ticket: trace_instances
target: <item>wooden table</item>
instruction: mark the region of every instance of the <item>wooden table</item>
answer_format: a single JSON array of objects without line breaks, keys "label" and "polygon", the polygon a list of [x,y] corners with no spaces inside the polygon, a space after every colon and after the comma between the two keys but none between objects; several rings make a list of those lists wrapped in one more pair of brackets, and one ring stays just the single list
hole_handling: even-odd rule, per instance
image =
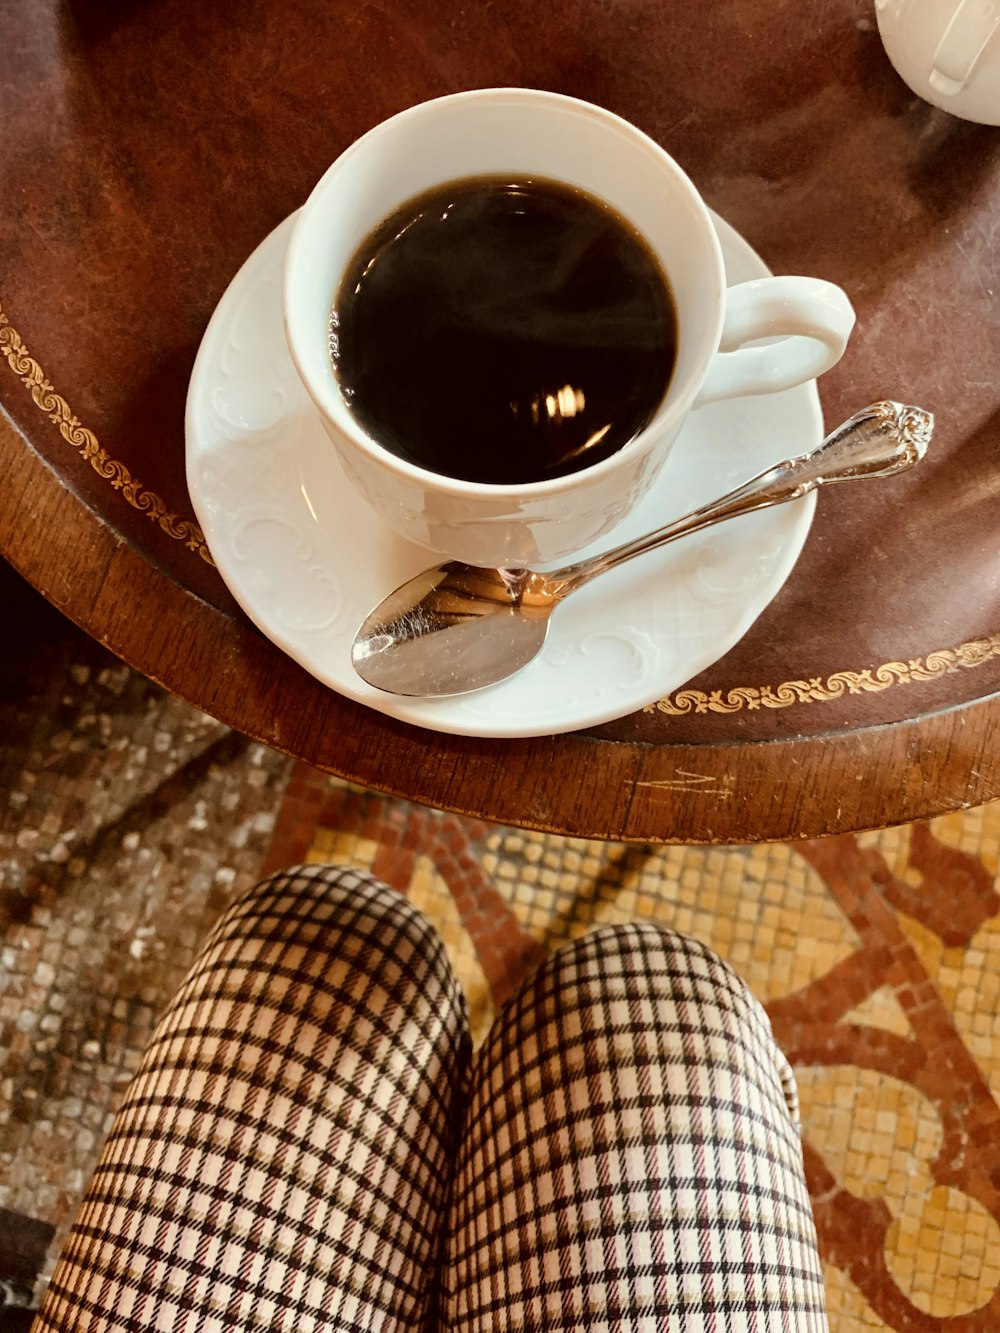
[{"label": "wooden table", "polygon": [[[94,5],[51,2],[0,7],[3,151],[0,155],[0,552],[60,609],[140,671],[234,727],[333,772],[422,801],[508,822],[601,838],[744,842],[847,831],[948,811],[1000,795],[1000,559],[996,534],[1000,456],[1000,132],[958,122],[914,99],[888,66],[867,1],[838,0],[804,11],[798,0],[733,0],[722,6],[499,0],[488,6],[412,0],[348,7],[315,0],[206,6],[183,0]],[[843,364],[823,380],[824,411],[832,423],[869,400],[890,395],[934,409],[939,423],[932,457],[892,488],[825,492],[806,549],[784,590],[744,640],[719,663],[651,710],[585,733],[505,742],[451,738],[395,723],[332,694],[286,658],[243,618],[210,561],[184,485],[183,405],[188,377],[206,320],[241,261],[303,198],[327,164],[362,131],[411,103],[458,89],[505,84],[540,86],[599,102],[638,124],[682,161],[711,203],[778,271],[814,273],[842,284],[859,310],[858,330]]]}]

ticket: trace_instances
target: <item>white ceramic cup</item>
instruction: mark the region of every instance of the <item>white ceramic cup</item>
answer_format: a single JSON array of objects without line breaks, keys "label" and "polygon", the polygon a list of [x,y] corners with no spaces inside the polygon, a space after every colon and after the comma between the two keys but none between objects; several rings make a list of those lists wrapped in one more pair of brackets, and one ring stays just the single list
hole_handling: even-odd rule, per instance
[{"label": "white ceramic cup", "polygon": [[960,118],[989,125],[1000,125],[1000,0],[874,0],[880,35],[890,60],[907,85],[922,98]]},{"label": "white ceramic cup", "polygon": [[[647,492],[691,410],[716,399],[779,391],[817,376],[839,361],[854,323],[854,312],[842,289],[822,280],[799,277],[766,278],[726,289],[722,253],[708,211],[686,174],[651,138],[612,113],[578,100],[542,91],[513,88],[460,93],[415,106],[378,125],[348,148],[321,178],[304,206],[292,233],[284,269],[283,314],[290,353],[350,480],[379,516],[402,536],[444,555],[478,565],[516,567],[562,560],[612,529]],[[604,200],[644,235],[669,279],[678,316],[677,363],[663,399],[647,427],[621,450],[591,467],[551,480],[518,485],[472,483],[436,474],[399,458],[366,434],[352,416],[337,384],[328,352],[329,318],[341,276],[364,237],[400,204],[428,189],[463,176],[506,174],[559,180]]]}]

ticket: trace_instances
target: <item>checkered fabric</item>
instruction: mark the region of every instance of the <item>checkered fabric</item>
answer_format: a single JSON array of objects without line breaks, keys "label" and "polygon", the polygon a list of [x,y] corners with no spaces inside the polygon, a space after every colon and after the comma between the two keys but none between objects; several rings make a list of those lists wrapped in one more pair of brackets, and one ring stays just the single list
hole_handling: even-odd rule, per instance
[{"label": "checkered fabric", "polygon": [[636,924],[597,931],[554,955],[500,1016],[469,1077],[470,1051],[464,1000],[437,934],[410,904],[367,874],[330,867],[303,867],[266,881],[223,917],[164,1018],[123,1104],[33,1330],[169,1330],[173,1333],[327,1329],[375,1333],[445,1327],[451,1330],[661,1330],[805,1333],[826,1328],[822,1283],[798,1140],[794,1083],[759,1005],[725,964],[693,940]]},{"label": "checkered fabric", "polygon": [[233,1330],[415,1330],[425,1327],[436,1288],[436,1267],[470,1048],[465,1004],[437,934],[412,906],[369,875],[325,867],[304,867],[267,880],[225,915],[166,1013],[121,1109],[33,1330],[169,1330],[173,1333],[229,1333]]},{"label": "checkered fabric", "polygon": [[443,1279],[445,1320],[452,1333],[504,1330],[532,1333],[682,1330],[686,1333],[800,1333],[827,1328],[822,1275],[803,1170],[793,1075],[773,1040],[766,1015],[738,977],[707,948],[646,924],[600,929],[553,955],[500,1016],[473,1065],[471,1101],[460,1147]]}]

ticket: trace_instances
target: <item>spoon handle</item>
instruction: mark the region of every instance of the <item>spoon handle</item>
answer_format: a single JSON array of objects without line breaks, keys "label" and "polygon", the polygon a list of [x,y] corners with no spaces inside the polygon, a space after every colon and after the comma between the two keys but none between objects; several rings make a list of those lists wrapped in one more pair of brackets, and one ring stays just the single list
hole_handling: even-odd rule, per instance
[{"label": "spoon handle", "polygon": [[561,598],[605,571],[680,538],[730,518],[796,499],[823,485],[869,477],[890,476],[908,469],[923,457],[932,434],[934,421],[932,414],[920,408],[884,400],[861,410],[838,427],[814,450],[776,464],[720,498],[647,535],[544,576],[547,589]]}]

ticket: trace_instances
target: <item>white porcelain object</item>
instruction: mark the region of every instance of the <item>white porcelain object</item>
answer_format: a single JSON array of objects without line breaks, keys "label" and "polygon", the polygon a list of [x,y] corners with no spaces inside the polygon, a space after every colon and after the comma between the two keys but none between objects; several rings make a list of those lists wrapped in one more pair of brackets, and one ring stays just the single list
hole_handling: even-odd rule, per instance
[{"label": "white porcelain object", "polygon": [[1000,125],[1000,0],[875,0],[879,31],[888,56],[902,79],[920,97],[960,118],[989,125]]},{"label": "white porcelain object", "polygon": [[[841,288],[814,278],[766,278],[727,293],[722,254],[707,208],[683,171],[654,141],[622,119],[588,103],[531,89],[488,89],[449,96],[413,107],[374,128],[343,153],[323,176],[301,211],[288,250],[283,283],[283,313],[290,352],[349,478],[382,519],[411,541],[469,563],[493,566],[532,565],[567,558],[614,528],[647,494],[693,406],[736,396],[776,392],[817,376],[841,358],[855,317]],[[403,461],[368,437],[352,417],[335,380],[327,350],[330,310],[343,270],[367,233],[399,204],[433,186],[471,174],[506,173],[559,179],[603,198],[646,237],[670,280],[678,312],[680,355],[663,403],[646,429],[621,451],[587,469],[542,483],[511,486],[485,485],[446,478]],[[767,346],[741,346],[762,338],[775,339]]]},{"label": "white porcelain object", "polygon": [[[440,732],[487,737],[541,736],[596,725],[638,710],[702,671],[737,642],[780,589],[799,555],[814,513],[815,496],[733,521],[611,572],[564,605],[540,656],[518,676],[472,696],[427,701],[388,695],[363,683],[351,664],[351,644],[362,619],[387,592],[428,565],[427,550],[406,542],[357,501],[290,359],[280,324],[280,273],[294,219],[287,219],[250,257],[223,296],[206,331],[193,371],[187,405],[187,476],[194,507],[222,576],[245,611],[264,633],[314,676],[342,694],[394,718]],[[781,458],[814,447],[825,433],[814,382],[782,392],[708,406],[687,418],[669,465],[617,531],[623,540],[638,536],[726,491]],[[767,268],[730,227],[716,218],[729,282],[765,277]]]}]

